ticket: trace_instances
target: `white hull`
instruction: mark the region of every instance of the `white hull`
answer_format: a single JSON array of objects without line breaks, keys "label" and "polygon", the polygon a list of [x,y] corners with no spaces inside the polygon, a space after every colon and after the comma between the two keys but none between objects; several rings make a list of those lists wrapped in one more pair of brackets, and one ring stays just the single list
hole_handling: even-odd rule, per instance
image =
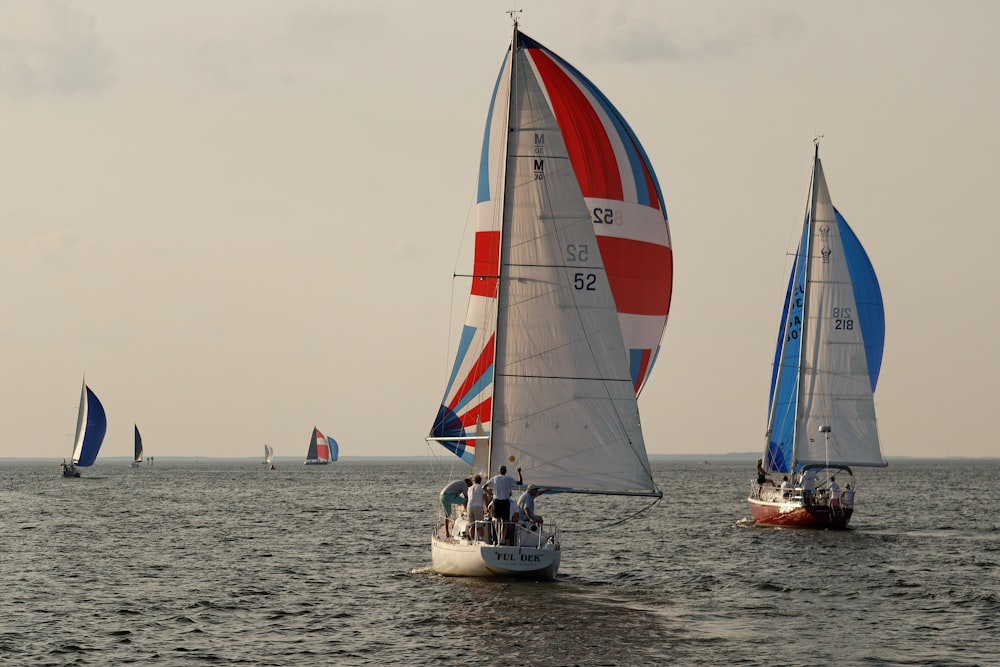
[{"label": "white hull", "polygon": [[453,532],[452,537],[445,537],[443,525],[438,525],[432,536],[432,557],[433,569],[440,574],[450,576],[483,577],[518,577],[540,579],[554,579],[559,568],[561,552],[559,544],[553,535],[531,531],[523,527],[518,528],[520,546],[499,546],[458,537],[468,524],[460,519],[452,526]]}]

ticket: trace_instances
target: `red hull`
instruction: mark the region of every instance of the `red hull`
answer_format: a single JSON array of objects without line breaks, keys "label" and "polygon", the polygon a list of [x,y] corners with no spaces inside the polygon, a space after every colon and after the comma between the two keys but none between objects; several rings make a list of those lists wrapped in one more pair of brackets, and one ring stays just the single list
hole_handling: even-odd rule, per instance
[{"label": "red hull", "polygon": [[770,526],[804,528],[837,529],[846,528],[853,514],[853,508],[831,508],[826,505],[805,505],[794,502],[768,502],[749,497],[748,501],[755,523],[759,525]]}]

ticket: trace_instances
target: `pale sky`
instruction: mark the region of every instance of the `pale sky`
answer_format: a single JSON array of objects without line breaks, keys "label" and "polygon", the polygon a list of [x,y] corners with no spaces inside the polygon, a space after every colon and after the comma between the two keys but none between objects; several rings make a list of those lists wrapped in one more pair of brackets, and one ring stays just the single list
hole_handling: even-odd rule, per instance
[{"label": "pale sky", "polygon": [[[470,217],[487,104],[510,37],[509,0],[402,2],[398,0],[0,0],[0,457],[63,458],[70,455],[82,374],[108,410],[109,430],[100,457],[131,456],[133,422],[152,456],[261,456],[264,442],[282,456],[304,457],[313,425],[339,441],[343,456],[421,456],[440,449],[424,442],[442,396],[463,311],[452,313],[453,277]],[[786,256],[798,239],[816,134],[833,200],[863,242],[880,277],[886,308],[887,340],[876,404],[885,456],[995,456],[1000,368],[996,339],[1000,237],[994,204],[1000,157],[999,2],[881,2],[524,0],[520,28],[584,71],[629,120],[657,171],[670,218],[676,270],[672,308],[659,360],[639,402],[651,455],[762,451],[770,367],[786,276]]]}]

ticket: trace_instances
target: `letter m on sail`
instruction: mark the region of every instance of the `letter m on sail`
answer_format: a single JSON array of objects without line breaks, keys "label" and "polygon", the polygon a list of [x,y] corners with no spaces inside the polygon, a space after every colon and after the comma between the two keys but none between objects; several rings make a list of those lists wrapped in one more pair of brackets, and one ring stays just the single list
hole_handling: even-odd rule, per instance
[{"label": "letter m on sail", "polygon": [[[544,156],[545,152],[545,146],[544,148],[545,139],[543,133],[535,133],[534,138],[534,154],[537,156]],[[533,162],[533,170],[536,180],[540,180],[543,178],[544,170],[544,157],[536,157]]]}]

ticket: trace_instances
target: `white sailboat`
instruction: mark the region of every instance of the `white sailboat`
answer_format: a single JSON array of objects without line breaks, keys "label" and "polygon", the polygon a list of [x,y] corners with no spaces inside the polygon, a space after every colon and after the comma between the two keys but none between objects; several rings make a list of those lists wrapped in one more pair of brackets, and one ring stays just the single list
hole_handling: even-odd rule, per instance
[{"label": "white sailboat", "polygon": [[[438,442],[463,459],[485,480],[502,465],[522,469],[526,481],[564,493],[662,496],[653,481],[640,424],[636,396],[647,376],[665,324],[671,281],[669,236],[664,204],[651,165],[631,129],[610,102],[584,76],[556,54],[519,31],[515,21],[512,45],[502,66],[490,108],[480,170],[475,257],[469,306],[454,366],[428,441]],[[470,526],[467,515],[459,513],[448,536],[441,515],[431,537],[434,570],[444,575],[555,577],[562,559],[559,533],[554,523],[518,527],[510,544],[493,544],[491,526]],[[647,305],[652,314],[642,321],[644,342],[625,343],[622,326]],[[605,264],[605,256],[614,257],[619,269],[613,271]],[[630,263],[632,282],[623,273]]]},{"label": "white sailboat", "polygon": [[853,517],[855,488],[852,467],[882,467],[887,465],[881,454],[873,396],[880,371],[885,337],[885,319],[881,291],[873,267],[858,238],[831,201],[816,141],[808,210],[788,284],[773,365],[766,440],[762,462],[763,474],[787,479],[789,488],[752,482],[748,502],[755,522],[760,525],[817,528],[845,528]]},{"label": "white sailboat", "polygon": [[273,448],[266,444],[265,445],[265,455],[263,463],[268,466],[268,470],[272,470],[276,469],[273,463]]}]

